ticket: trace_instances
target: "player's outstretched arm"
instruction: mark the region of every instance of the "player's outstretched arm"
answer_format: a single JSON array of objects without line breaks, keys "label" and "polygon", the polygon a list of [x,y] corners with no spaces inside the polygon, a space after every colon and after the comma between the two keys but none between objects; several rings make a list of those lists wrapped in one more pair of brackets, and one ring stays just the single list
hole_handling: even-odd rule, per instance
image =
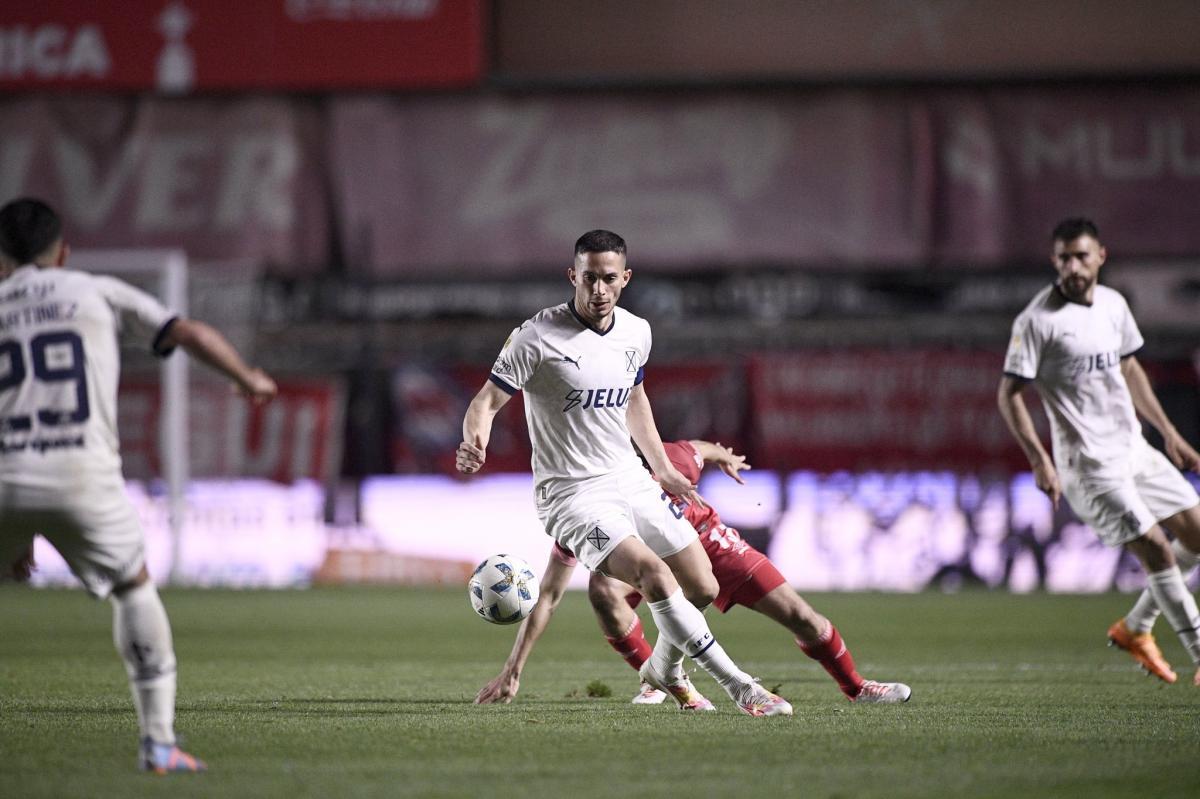
[{"label": "player's outstretched arm", "polygon": [[701,507],[707,507],[696,491],[696,485],[692,483],[670,462],[655,423],[649,401],[643,387],[641,384],[633,386],[626,415],[626,422],[632,439],[645,458],[654,477],[667,492],[687,502],[694,502]]},{"label": "player's outstretched arm", "polygon": [[718,442],[714,443],[702,440],[691,440],[690,442],[705,462],[716,464],[726,474],[740,484],[745,484],[739,472],[753,468],[746,461],[746,455],[736,454],[732,448],[723,446]]},{"label": "player's outstretched arm", "polygon": [[1121,369],[1129,389],[1136,411],[1161,433],[1167,455],[1178,468],[1196,471],[1200,469],[1200,454],[1182,437],[1166,415],[1154,392],[1148,377],[1135,356],[1127,356],[1121,360]]},{"label": "player's outstretched arm", "polygon": [[495,415],[511,398],[508,394],[493,383],[488,380],[472,400],[464,417],[463,426],[463,439],[456,452],[456,468],[462,473],[473,474],[482,468],[486,459],[486,449],[489,442]]},{"label": "player's outstretched arm", "polygon": [[1028,382],[1006,375],[1002,379],[997,394],[997,401],[1000,412],[1010,430],[1026,455],[1034,474],[1037,487],[1048,495],[1056,511],[1062,494],[1061,484],[1052,460],[1039,438],[1021,393]]},{"label": "player's outstretched arm", "polygon": [[248,366],[233,346],[220,332],[206,323],[194,319],[179,318],[170,326],[162,343],[169,347],[179,346],[209,367],[231,379],[242,394],[258,404],[268,401],[276,395],[278,389],[273,379],[262,370]]},{"label": "player's outstretched arm", "polygon": [[554,612],[565,591],[574,566],[563,563],[552,551],[541,582],[538,601],[530,615],[520,625],[513,648],[500,673],[486,684],[478,693],[474,700],[476,704],[510,703],[518,692],[520,677],[525,664],[537,641],[548,626]]}]

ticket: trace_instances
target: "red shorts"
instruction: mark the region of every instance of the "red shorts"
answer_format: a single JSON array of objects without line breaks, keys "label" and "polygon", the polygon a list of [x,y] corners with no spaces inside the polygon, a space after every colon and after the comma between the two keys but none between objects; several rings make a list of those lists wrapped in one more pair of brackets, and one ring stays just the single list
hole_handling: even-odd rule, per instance
[{"label": "red shorts", "polygon": [[[750,609],[768,593],[786,582],[785,578],[767,557],[742,540],[734,529],[721,526],[719,533],[715,531],[700,535],[701,542],[711,562],[713,573],[718,582],[719,592],[713,604],[723,614],[734,605],[741,605]],[[625,598],[632,608],[641,602],[641,594],[632,591]]]}]

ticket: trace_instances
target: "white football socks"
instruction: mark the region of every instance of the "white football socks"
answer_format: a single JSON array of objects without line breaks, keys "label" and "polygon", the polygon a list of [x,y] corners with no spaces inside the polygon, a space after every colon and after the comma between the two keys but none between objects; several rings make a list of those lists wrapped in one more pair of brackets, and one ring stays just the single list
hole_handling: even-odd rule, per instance
[{"label": "white football socks", "polygon": [[125,664],[138,717],[140,735],[159,743],[173,744],[175,740],[174,727],[176,685],[176,662],[168,618],[154,584],[148,582],[112,597],[114,643]]},{"label": "white football socks", "polygon": [[1148,588],[1160,610],[1176,633],[1191,657],[1194,663],[1200,664],[1200,616],[1195,599],[1188,590],[1179,568],[1175,566],[1161,571],[1149,574],[1147,580]]},{"label": "white football socks", "polygon": [[[702,613],[684,597],[681,589],[677,589],[673,594],[664,600],[648,603],[661,639],[665,638],[674,649],[683,651],[718,682],[735,700],[737,693],[746,686],[753,683],[752,677],[739,669],[715,640]],[[662,669],[671,668],[670,653],[665,646],[661,652],[656,641],[655,650],[651,657],[654,668],[665,677],[671,673]]]},{"label": "white football socks", "polygon": [[[1136,634],[1150,633],[1159,615],[1159,609],[1150,591],[1146,589],[1140,594],[1133,607],[1125,617],[1125,623],[1128,630]],[[1200,556],[1188,550],[1177,539],[1172,542],[1171,546],[1181,573],[1186,574],[1200,562]]]}]

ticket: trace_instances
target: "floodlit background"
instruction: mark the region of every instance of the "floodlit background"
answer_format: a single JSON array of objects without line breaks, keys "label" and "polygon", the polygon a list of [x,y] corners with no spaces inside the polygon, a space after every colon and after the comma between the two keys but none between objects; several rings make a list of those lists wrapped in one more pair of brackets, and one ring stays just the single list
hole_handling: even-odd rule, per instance
[{"label": "floodlit background", "polygon": [[[717,439],[747,453],[756,471],[744,489],[714,474],[701,487],[716,507],[801,588],[912,590],[980,585],[1018,590],[1095,591],[1138,586],[1140,572],[1037,493],[993,403],[1011,319],[1050,278],[1048,231],[1064,215],[1092,216],[1111,254],[1102,278],[1128,296],[1148,342],[1142,357],[1170,416],[1192,443],[1200,442],[1200,47],[1200,6],[1193,2],[922,0],[595,3],[584,0],[129,0],[108,5],[49,0],[0,6],[0,199],[35,194],[61,210],[74,249],[182,250],[188,259],[188,313],[218,325],[255,361],[282,378],[279,401],[249,410],[193,368],[187,446],[163,453],[158,432],[165,406],[154,365],[130,354],[123,387],[121,426],[130,491],[144,518],[155,575],[194,585],[301,586],[319,582],[458,582],[485,555],[509,549],[540,565],[550,547],[534,516],[521,402],[501,412],[485,475],[465,482],[452,473],[462,414],[510,329],[535,311],[570,296],[564,273],[578,234],[602,226],[627,237],[634,279],[622,303],[652,321],[656,339],[646,382],[663,437]],[[182,457],[190,475],[174,534],[164,471]],[[40,583],[69,582],[63,563],[39,545]]]}]

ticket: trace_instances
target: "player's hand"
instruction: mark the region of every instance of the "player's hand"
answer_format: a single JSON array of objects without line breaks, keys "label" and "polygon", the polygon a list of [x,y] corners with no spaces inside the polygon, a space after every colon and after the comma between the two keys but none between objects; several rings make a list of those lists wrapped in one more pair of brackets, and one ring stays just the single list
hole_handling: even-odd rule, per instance
[{"label": "player's hand", "polygon": [[36,563],[34,559],[32,543],[25,551],[11,566],[11,577],[18,582],[28,582],[36,568]]},{"label": "player's hand", "polygon": [[720,453],[713,460],[723,472],[740,484],[746,484],[738,472],[745,470],[749,471],[752,467],[746,461],[746,456],[735,453],[733,449],[716,442],[714,445]]},{"label": "player's hand", "polygon": [[655,477],[664,490],[687,503],[694,503],[699,507],[704,508],[709,507],[698,493],[696,484],[691,483],[687,478],[671,465],[669,469],[660,474],[656,473]]},{"label": "player's hand", "polygon": [[242,384],[237,387],[237,391],[240,395],[249,399],[257,406],[268,402],[276,396],[278,392],[277,384],[267,373],[260,369],[254,368],[249,373]]},{"label": "player's hand", "polygon": [[1178,433],[1164,437],[1164,447],[1168,456],[1177,468],[1200,472],[1200,454]]},{"label": "player's hand", "polygon": [[486,457],[484,449],[474,444],[464,441],[459,446],[456,452],[456,469],[465,474],[473,474],[477,472],[483,467]]},{"label": "player's hand", "polygon": [[482,688],[474,699],[474,704],[491,704],[496,703],[509,704],[516,695],[519,689],[519,676],[505,669]]},{"label": "player's hand", "polygon": [[1047,461],[1035,466],[1033,471],[1037,487],[1050,498],[1053,508],[1057,512],[1062,494],[1061,484],[1055,467]]}]

